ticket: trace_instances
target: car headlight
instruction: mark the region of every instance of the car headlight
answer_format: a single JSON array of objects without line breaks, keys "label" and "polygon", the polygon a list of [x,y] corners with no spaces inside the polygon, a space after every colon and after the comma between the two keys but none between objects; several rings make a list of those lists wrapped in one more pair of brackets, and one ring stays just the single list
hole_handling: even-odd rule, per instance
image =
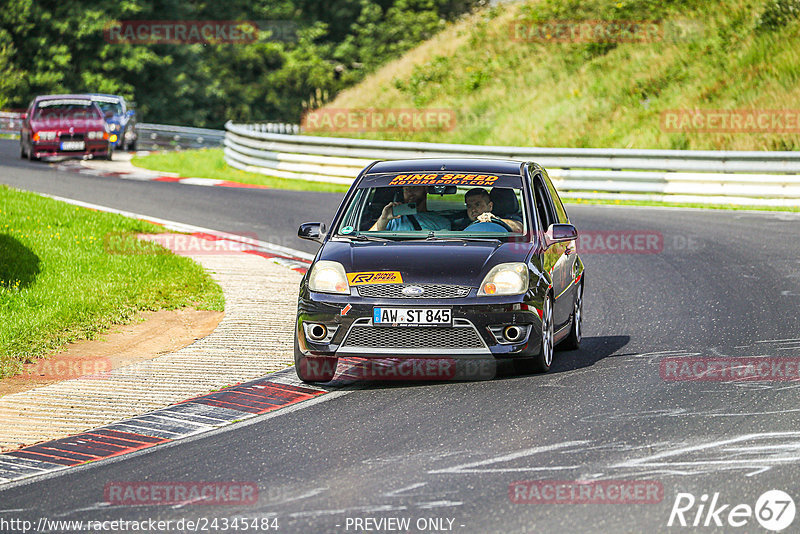
[{"label": "car headlight", "polygon": [[309,289],[313,291],[328,293],[349,294],[350,290],[346,274],[344,268],[340,263],[332,261],[322,260],[314,264],[309,279]]},{"label": "car headlight", "polygon": [[477,295],[482,296],[509,295],[521,294],[526,292],[528,288],[528,272],[526,264],[516,262],[499,264],[491,269],[482,282]]},{"label": "car headlight", "polygon": [[103,139],[104,137],[105,132],[103,131],[89,131],[87,134],[87,138],[91,140],[99,139]]},{"label": "car headlight", "polygon": [[112,123],[111,125],[110,123],[110,130],[112,131],[116,131],[120,129],[120,126],[121,125]]},{"label": "car headlight", "polygon": [[41,131],[34,133],[33,138],[34,141],[51,141],[56,139],[57,132],[53,131]]}]

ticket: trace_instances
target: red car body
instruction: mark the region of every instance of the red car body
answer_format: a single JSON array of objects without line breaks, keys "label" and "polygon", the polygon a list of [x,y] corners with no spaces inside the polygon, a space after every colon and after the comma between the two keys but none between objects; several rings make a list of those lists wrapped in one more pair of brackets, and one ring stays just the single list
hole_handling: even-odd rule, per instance
[{"label": "red car body", "polygon": [[95,102],[85,95],[48,95],[36,97],[31,103],[23,117],[20,133],[21,157],[33,160],[43,157],[66,156],[101,158],[110,159],[113,150],[103,113]]}]

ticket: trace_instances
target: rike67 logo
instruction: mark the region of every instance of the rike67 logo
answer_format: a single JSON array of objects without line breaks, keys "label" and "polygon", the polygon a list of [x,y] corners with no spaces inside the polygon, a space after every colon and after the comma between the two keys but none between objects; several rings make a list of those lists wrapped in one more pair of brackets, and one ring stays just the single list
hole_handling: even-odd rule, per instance
[{"label": "rike67 logo", "polygon": [[765,529],[775,532],[781,531],[793,523],[796,511],[795,503],[791,496],[780,490],[769,490],[761,495],[756,501],[754,508],[745,503],[734,505],[720,501],[720,495],[717,491],[709,498],[709,494],[703,494],[698,500],[692,493],[677,493],[667,524],[668,527],[676,526],[707,527],[741,527],[751,524],[753,517]]}]

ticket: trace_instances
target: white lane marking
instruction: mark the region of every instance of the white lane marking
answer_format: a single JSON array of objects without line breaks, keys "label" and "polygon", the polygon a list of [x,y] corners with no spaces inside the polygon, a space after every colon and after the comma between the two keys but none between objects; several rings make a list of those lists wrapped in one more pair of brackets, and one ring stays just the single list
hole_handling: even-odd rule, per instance
[{"label": "white lane marking", "polygon": [[110,503],[106,502],[98,502],[89,506],[81,508],[69,510],[65,512],[56,515],[55,517],[65,517],[77,512],[94,511],[102,509],[110,506]]},{"label": "white lane marking", "polygon": [[755,341],[755,343],[770,343],[791,342],[800,342],[800,338],[789,338],[787,339],[781,339],[763,340]]},{"label": "white lane marking", "polygon": [[289,497],[276,501],[269,501],[265,504],[271,506],[288,503],[316,496],[330,489],[327,487],[319,487],[321,488],[316,488],[302,494]]},{"label": "white lane marking", "polygon": [[263,249],[267,252],[304,259],[310,261],[314,260],[314,255],[287,247],[234,234],[178,222],[112,208],[58,196],[36,193],[42,196],[70,204],[100,211],[117,214],[132,218],[153,222],[161,225],[170,230],[189,233],[205,233],[229,240],[256,246]]},{"label": "white lane marking", "polygon": [[183,178],[178,181],[182,184],[204,186],[215,186],[225,182],[225,180],[214,179],[202,178]]},{"label": "white lane marking", "polygon": [[416,502],[415,506],[421,509],[430,509],[446,507],[451,507],[462,506],[464,503],[460,501],[450,501],[444,500],[442,501],[437,501],[417,503]]},{"label": "white lane marking", "polygon": [[406,487],[384,493],[383,492],[383,496],[388,497],[399,497],[399,494],[408,491],[424,486],[428,483],[426,482],[419,482],[421,483],[416,483]]},{"label": "white lane marking", "polygon": [[498,463],[510,461],[538,454],[585,444],[590,443],[587,439],[586,440],[570,441],[557,444],[537,447],[527,449],[485,460],[463,464],[447,468],[428,471],[428,474],[450,474],[487,473],[516,472],[557,470],[574,469],[581,467],[580,465],[572,466],[542,467],[502,468],[490,468],[478,469],[486,466]]},{"label": "white lane marking", "polygon": [[[796,441],[788,443],[762,447],[746,446],[742,447],[735,445],[746,441],[792,439],[800,438],[800,432],[772,432],[741,435],[736,437],[676,448],[636,459],[629,459],[611,466],[611,468],[677,468],[694,468],[691,473],[705,472],[711,470],[749,469],[747,476],[752,476],[763,472],[777,465],[795,463],[800,460],[800,443]],[[749,458],[741,459],[737,457],[758,452],[763,453],[768,447],[776,447],[776,453],[769,455],[757,454]],[[682,460],[688,456],[697,452],[713,454],[711,457],[692,460]],[[787,452],[798,452],[798,454],[787,454]]]},{"label": "white lane marking", "polygon": [[313,517],[321,515],[336,515],[347,514],[354,515],[359,513],[368,514],[366,513],[401,511],[408,510],[408,506],[380,505],[375,505],[371,506],[367,506],[347,508],[323,510],[316,510],[296,512],[287,515],[292,518]]}]

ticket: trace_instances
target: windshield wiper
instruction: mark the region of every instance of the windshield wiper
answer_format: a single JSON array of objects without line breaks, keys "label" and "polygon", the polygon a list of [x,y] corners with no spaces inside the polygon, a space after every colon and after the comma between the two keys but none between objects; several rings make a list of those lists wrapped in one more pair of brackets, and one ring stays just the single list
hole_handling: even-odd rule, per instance
[{"label": "windshield wiper", "polygon": [[351,236],[337,236],[342,237],[353,240],[362,241],[391,241],[391,239],[384,237],[367,235],[361,234]]},{"label": "windshield wiper", "polygon": [[458,241],[491,242],[496,242],[500,243],[502,241],[498,238],[483,237],[459,236],[436,236],[432,233],[425,239],[432,241]]}]

